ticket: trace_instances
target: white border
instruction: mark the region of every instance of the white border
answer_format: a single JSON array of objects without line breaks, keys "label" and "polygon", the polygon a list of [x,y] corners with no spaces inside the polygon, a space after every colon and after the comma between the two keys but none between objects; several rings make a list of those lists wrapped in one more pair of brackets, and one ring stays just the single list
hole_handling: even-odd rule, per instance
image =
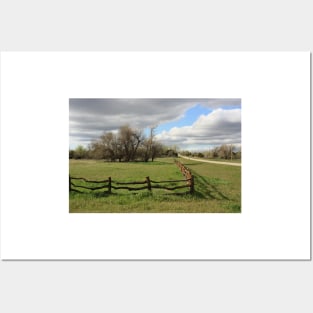
[{"label": "white border", "polygon": [[[44,52],[10,53],[1,53],[1,259],[310,259],[310,251],[310,125],[310,54],[306,52],[273,53],[155,52],[106,52],[52,53]],[[242,132],[243,160],[242,175],[243,185],[242,214],[68,214],[68,98],[118,98],[128,98],[190,98],[194,97],[213,98],[242,98]],[[296,152],[301,149],[301,163]]]}]

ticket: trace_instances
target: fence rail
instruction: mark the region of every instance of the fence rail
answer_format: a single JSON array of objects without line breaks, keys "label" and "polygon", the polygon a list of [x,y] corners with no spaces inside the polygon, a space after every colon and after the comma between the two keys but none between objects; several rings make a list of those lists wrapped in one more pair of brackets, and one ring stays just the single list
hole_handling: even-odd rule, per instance
[{"label": "fence rail", "polygon": [[[89,180],[85,178],[79,177],[73,177],[69,175],[69,191],[74,191],[82,193],[82,191],[76,188],[88,189],[92,191],[96,190],[107,189],[107,193],[112,193],[112,189],[115,190],[120,190],[137,191],[146,189],[150,191],[153,189],[160,189],[172,191],[184,188],[188,188],[190,193],[194,193],[194,179],[192,174],[190,170],[181,163],[175,159],[176,164],[180,169],[185,178],[181,180],[171,180],[157,181],[151,180],[148,175],[144,181],[121,182],[115,181],[110,177],[104,180]],[[85,183],[102,184],[99,186],[91,186],[78,184],[72,181],[84,181]],[[161,184],[181,183],[180,182],[185,184],[177,186],[165,186]],[[141,187],[134,187],[134,185],[146,185]]]}]

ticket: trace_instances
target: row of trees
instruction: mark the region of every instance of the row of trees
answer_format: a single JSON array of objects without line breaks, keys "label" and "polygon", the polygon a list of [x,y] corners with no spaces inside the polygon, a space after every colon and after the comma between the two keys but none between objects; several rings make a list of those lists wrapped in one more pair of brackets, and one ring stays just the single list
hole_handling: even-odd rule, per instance
[{"label": "row of trees", "polygon": [[241,147],[230,145],[223,144],[225,145],[218,146],[211,149],[207,151],[202,152],[198,152],[182,151],[181,154],[186,156],[213,159],[218,159],[216,158],[225,159],[241,159]]},{"label": "row of trees", "polygon": [[[69,150],[69,158],[80,159],[102,159],[106,160],[123,162],[135,161],[137,160],[147,162],[161,156],[176,157],[178,156],[177,147],[166,147],[156,140],[155,135],[155,127],[151,127],[150,130],[149,135],[144,135],[142,131],[137,129],[132,128],[128,125],[126,125],[119,128],[119,129],[116,133],[110,132],[105,133],[98,139],[94,141],[86,148],[79,146],[74,150]],[[189,156],[212,159],[241,159],[241,146],[225,145],[217,146],[207,151],[199,152],[181,151],[180,154],[187,156]]]},{"label": "row of trees", "polygon": [[151,127],[149,136],[145,136],[142,131],[132,128],[127,125],[120,127],[117,133],[109,132],[104,134],[97,140],[91,143],[87,149],[79,145],[75,150],[70,150],[69,158],[82,159],[86,158],[99,159],[103,159],[113,161],[126,162],[138,160],[148,162],[149,160],[154,161],[154,159],[169,152],[162,144],[155,139],[155,132],[154,134],[155,127]]}]

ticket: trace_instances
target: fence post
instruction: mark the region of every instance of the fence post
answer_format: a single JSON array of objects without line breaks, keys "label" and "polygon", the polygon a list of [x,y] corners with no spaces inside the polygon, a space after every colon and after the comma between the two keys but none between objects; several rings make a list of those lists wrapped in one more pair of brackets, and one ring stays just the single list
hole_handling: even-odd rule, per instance
[{"label": "fence post", "polygon": [[190,193],[193,194],[194,192],[194,176],[192,175],[190,175]]},{"label": "fence post", "polygon": [[149,175],[147,178],[146,176],[147,187],[148,185],[148,190],[151,191],[152,189],[150,180]]},{"label": "fence post", "polygon": [[111,193],[112,184],[111,177],[109,177],[108,180],[108,193]]},{"label": "fence post", "polygon": [[69,174],[69,191],[73,190],[71,188],[71,178]]}]

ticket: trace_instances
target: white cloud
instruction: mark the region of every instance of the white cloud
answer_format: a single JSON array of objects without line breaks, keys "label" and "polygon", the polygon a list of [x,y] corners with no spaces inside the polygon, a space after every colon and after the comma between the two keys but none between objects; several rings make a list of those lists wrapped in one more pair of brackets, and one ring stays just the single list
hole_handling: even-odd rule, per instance
[{"label": "white cloud", "polygon": [[157,136],[157,139],[168,145],[178,145],[184,149],[188,149],[192,150],[204,148],[216,145],[227,144],[241,144],[241,109],[223,110],[225,109],[217,109],[207,115],[201,115],[191,126],[174,127],[168,131],[164,131]]}]

